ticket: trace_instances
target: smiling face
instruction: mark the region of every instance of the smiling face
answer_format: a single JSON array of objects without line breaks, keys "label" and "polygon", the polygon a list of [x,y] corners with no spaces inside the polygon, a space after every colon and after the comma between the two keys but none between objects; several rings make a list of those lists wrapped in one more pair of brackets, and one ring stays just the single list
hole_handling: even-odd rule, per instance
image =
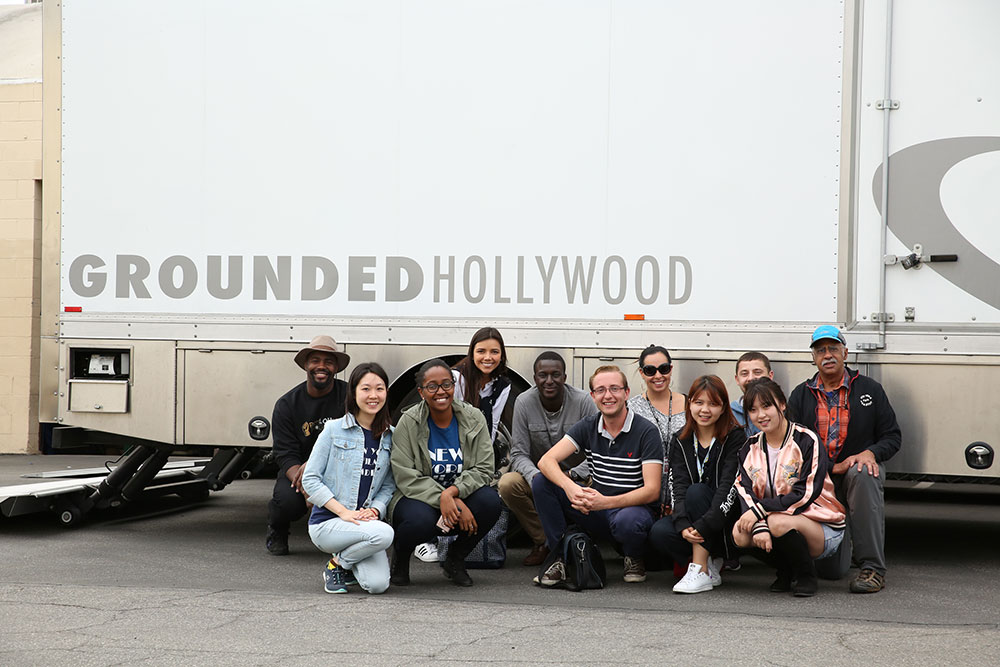
[{"label": "smiling face", "polygon": [[655,352],[645,356],[641,361],[640,367],[653,366],[657,369],[651,377],[642,371],[642,377],[647,387],[647,391],[651,394],[659,394],[668,390],[672,373],[672,369],[664,375],[660,369],[663,365],[670,363],[667,356],[660,352]]},{"label": "smiling face", "polygon": [[691,417],[698,426],[707,427],[715,424],[721,416],[724,410],[723,404],[713,397],[707,392],[701,392],[689,400],[689,412]]},{"label": "smiling face", "polygon": [[473,350],[473,363],[482,373],[488,377],[495,371],[501,362],[502,358],[502,347],[499,341],[495,339],[486,339],[475,344]]},{"label": "smiling face", "polygon": [[776,438],[782,438],[786,422],[784,415],[786,405],[782,403],[763,406],[760,397],[754,401],[747,416],[757,428],[764,432],[770,442],[774,442]]},{"label": "smiling face", "polygon": [[629,393],[624,377],[620,372],[609,371],[600,373],[593,377],[591,383],[591,395],[598,409],[607,418],[614,418],[619,416],[624,412]]},{"label": "smiling face", "polygon": [[534,381],[540,396],[544,399],[554,401],[561,399],[564,390],[566,379],[565,369],[562,364],[554,360],[545,359],[536,364],[534,375]]},{"label": "smiling face", "polygon": [[768,377],[773,379],[773,372],[768,370],[764,362],[758,359],[744,361],[739,363],[735,379],[742,392],[745,391],[745,387],[748,382],[761,377]]},{"label": "smiling face", "polygon": [[843,377],[847,353],[847,347],[842,343],[833,339],[823,339],[816,342],[811,349],[813,359],[824,382],[831,384],[838,383]]},{"label": "smiling face", "polygon": [[379,376],[373,373],[366,373],[361,379],[355,390],[355,398],[359,412],[364,413],[373,419],[386,403],[387,389],[385,384]]},{"label": "smiling face", "polygon": [[319,351],[311,351],[305,360],[304,367],[307,373],[307,388],[312,395],[321,395],[332,389],[335,374],[339,371],[336,359],[333,354]]},{"label": "smiling face", "polygon": [[450,371],[446,368],[439,366],[434,366],[426,371],[422,379],[422,386],[419,391],[420,395],[427,404],[432,413],[443,414],[451,412],[454,389],[453,379]]}]

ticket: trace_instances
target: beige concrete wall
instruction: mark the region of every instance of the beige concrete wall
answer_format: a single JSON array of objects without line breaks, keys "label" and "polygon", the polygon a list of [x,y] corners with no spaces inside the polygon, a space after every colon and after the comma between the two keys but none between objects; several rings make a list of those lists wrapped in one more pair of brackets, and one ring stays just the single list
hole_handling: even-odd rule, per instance
[{"label": "beige concrete wall", "polygon": [[40,319],[41,230],[42,88],[42,83],[5,83],[0,80],[0,453],[33,453],[39,450],[38,387]]}]

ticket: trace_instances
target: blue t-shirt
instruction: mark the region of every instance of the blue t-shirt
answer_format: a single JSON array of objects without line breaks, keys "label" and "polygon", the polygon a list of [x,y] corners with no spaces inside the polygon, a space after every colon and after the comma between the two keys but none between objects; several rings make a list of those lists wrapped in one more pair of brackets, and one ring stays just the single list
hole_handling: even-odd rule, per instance
[{"label": "blue t-shirt", "polygon": [[367,500],[372,484],[377,457],[379,443],[376,440],[371,430],[362,427],[365,441],[364,448],[364,452],[359,484],[359,490],[357,504],[357,508],[362,508]]},{"label": "blue t-shirt", "polygon": [[445,428],[440,428],[434,423],[432,418],[428,416],[428,423],[430,430],[428,445],[431,462],[431,477],[442,486],[447,487],[453,484],[456,477],[463,471],[463,458],[459,439],[457,418],[453,416],[449,426]]},{"label": "blue t-shirt", "polygon": [[578,422],[567,431],[566,435],[576,446],[578,451],[585,451],[593,479],[593,488],[607,496],[620,495],[644,486],[642,467],[645,463],[663,464],[664,448],[658,429],[653,423],[636,414],[629,408],[623,429],[613,440],[603,426],[603,415],[599,412]]}]

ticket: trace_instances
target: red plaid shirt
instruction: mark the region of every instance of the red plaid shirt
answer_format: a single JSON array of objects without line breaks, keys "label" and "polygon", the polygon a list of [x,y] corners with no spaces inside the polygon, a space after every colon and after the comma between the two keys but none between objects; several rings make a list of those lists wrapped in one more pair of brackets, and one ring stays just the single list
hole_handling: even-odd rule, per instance
[{"label": "red plaid shirt", "polygon": [[831,463],[835,463],[843,447],[848,430],[850,412],[848,404],[849,377],[845,369],[844,374],[835,396],[835,400],[831,400],[830,395],[826,392],[818,373],[815,379],[807,382],[807,387],[813,391],[817,400],[816,418],[817,434],[826,447]]}]

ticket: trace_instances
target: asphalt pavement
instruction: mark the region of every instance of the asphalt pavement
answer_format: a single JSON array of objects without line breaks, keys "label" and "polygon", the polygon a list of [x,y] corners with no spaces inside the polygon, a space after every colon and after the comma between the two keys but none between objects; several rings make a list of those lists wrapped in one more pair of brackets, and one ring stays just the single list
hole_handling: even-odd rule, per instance
[{"label": "asphalt pavement", "polygon": [[[994,489],[951,492],[893,490],[887,494],[888,588],[875,595],[851,595],[845,581],[820,583],[820,594],[807,600],[766,592],[774,573],[748,557],[739,572],[725,572],[723,586],[711,592],[687,597],[671,593],[672,572],[651,572],[645,584],[623,584],[621,561],[605,548],[609,577],[607,589],[579,593],[538,589],[529,582],[536,571],[518,565],[528,548],[513,546],[503,570],[471,571],[476,586],[462,590],[444,579],[438,566],[413,561],[411,586],[373,597],[355,589],[347,595],[324,594],[321,573],[326,559],[309,542],[303,523],[293,527],[290,556],[273,557],[264,550],[265,508],[271,481],[238,481],[198,505],[165,498],[91,516],[81,528],[65,529],[47,514],[0,520],[0,665],[183,664],[242,665],[303,664],[428,665],[444,663],[553,664],[846,665],[993,664],[1000,652],[1000,584],[997,551],[1000,534],[1000,496]],[[93,466],[105,457],[0,457],[0,484],[16,483],[21,471]]]}]

